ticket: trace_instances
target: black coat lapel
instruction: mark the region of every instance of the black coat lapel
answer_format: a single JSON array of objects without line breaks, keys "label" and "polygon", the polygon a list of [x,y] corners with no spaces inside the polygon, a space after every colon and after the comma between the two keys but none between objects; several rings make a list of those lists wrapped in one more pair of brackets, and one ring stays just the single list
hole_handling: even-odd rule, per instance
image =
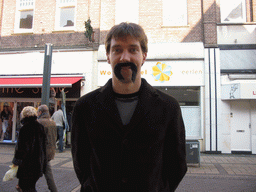
[{"label": "black coat lapel", "polygon": [[99,101],[102,106],[102,108],[106,111],[106,115],[113,120],[113,126],[116,131],[121,135],[123,135],[123,131],[125,131],[124,137],[125,136],[127,136],[131,130],[137,126],[140,122],[144,120],[145,116],[149,113],[154,106],[158,99],[158,95],[153,87],[149,85],[146,81],[147,80],[142,79],[142,85],[138,103],[135,110],[130,122],[126,127],[125,125],[125,130],[116,104],[112,86],[112,80],[110,79],[106,84],[105,86],[101,88],[100,93],[97,97],[98,103]]},{"label": "black coat lapel", "polygon": [[146,81],[147,80],[142,79],[142,85],[141,92],[139,96],[139,101],[132,117],[127,129],[125,136],[127,136],[131,130],[135,128],[140,122],[144,121],[145,116],[151,111],[158,99],[158,95],[153,87],[149,85]]},{"label": "black coat lapel", "polygon": [[100,93],[97,97],[98,102],[100,102],[102,109],[106,111],[106,116],[110,116],[108,117],[112,119],[114,129],[120,133],[121,135],[121,127],[123,126],[120,115],[119,114],[117,106],[115,102],[112,85],[112,79],[110,79],[106,84],[105,86],[101,88]]}]

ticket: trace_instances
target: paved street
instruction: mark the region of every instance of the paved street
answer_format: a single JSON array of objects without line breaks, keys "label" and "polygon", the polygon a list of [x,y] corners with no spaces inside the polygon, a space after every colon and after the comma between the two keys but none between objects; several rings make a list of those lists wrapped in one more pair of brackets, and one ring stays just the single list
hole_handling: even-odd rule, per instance
[{"label": "paved street", "polygon": [[185,177],[179,186],[177,192],[191,191],[202,192],[251,192],[256,191],[256,155],[230,155],[221,154],[219,155],[201,154],[201,164],[200,168],[194,166],[190,166],[187,173]]},{"label": "paved street", "polygon": [[[55,181],[59,192],[69,192],[73,191],[74,192],[79,191],[75,189],[79,186],[79,183],[76,176],[74,171],[73,166],[70,150],[71,149],[64,149],[66,150],[62,153],[56,153],[55,159],[51,161],[52,168],[54,176]],[[14,145],[7,145],[1,144],[0,147],[0,179],[1,177],[0,186],[0,192],[16,192],[16,191],[15,187],[18,182],[18,178],[11,181],[3,182],[2,179],[4,176],[5,172],[9,170],[8,166],[12,164],[11,163],[13,157],[14,151]],[[41,177],[39,181],[37,182],[36,187],[38,192],[47,192],[49,191],[44,177]]]},{"label": "paved street", "polygon": [[[243,191],[249,192],[256,191],[256,155],[224,155],[226,154],[217,155],[201,154],[201,166],[193,165],[189,166],[188,172],[178,188],[176,192],[189,191],[203,192],[206,191],[214,191],[218,192],[222,191],[229,192],[239,192]],[[74,172],[70,150],[66,148],[64,153],[57,153],[55,159],[51,161],[53,171],[56,184],[58,188],[59,192],[79,192],[79,183]],[[14,149],[14,145],[9,145],[1,144],[0,147],[0,192],[16,192],[15,188],[14,188],[18,181],[17,178],[11,181],[3,182],[2,179],[5,173],[10,168],[7,166],[11,165],[11,161],[13,157]],[[49,191],[44,177],[41,177],[36,186],[38,191],[39,192],[45,192]]]}]

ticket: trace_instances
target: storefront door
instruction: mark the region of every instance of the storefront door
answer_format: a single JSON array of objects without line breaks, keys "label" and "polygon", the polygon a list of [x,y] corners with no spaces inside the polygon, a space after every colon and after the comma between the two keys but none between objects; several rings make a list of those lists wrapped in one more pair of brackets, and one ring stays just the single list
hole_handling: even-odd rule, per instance
[{"label": "storefront door", "polygon": [[251,152],[251,111],[250,102],[248,101],[244,101],[240,100],[238,101],[232,101],[231,104],[231,151],[234,153],[247,152]]},{"label": "storefront door", "polygon": [[27,106],[33,106],[37,108],[40,104],[40,102],[35,100],[33,101],[28,101],[27,99],[19,100],[19,101],[8,99],[3,99],[3,101],[0,101],[1,118],[0,123],[0,142],[8,143],[17,141],[17,140],[21,126],[22,128],[21,119],[21,115],[20,115],[23,108]]},{"label": "storefront door", "polygon": [[0,124],[0,140],[3,141],[10,142],[12,141],[13,125],[13,114],[14,102],[0,102],[1,117]]}]

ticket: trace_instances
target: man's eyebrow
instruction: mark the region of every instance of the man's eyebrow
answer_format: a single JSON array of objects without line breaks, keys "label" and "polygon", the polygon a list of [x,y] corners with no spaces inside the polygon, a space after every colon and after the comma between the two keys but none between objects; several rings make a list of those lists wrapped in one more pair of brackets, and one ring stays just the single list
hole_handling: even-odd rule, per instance
[{"label": "man's eyebrow", "polygon": [[[121,47],[121,45],[117,44],[112,46],[110,47],[112,48]],[[133,44],[129,45],[129,47],[138,47],[140,46],[136,44]]]},{"label": "man's eyebrow", "polygon": [[111,47],[111,48],[115,48],[120,47],[122,46],[117,44],[112,46]]},{"label": "man's eyebrow", "polygon": [[130,47],[137,47],[135,48],[140,47],[139,45],[135,44],[131,44]]}]

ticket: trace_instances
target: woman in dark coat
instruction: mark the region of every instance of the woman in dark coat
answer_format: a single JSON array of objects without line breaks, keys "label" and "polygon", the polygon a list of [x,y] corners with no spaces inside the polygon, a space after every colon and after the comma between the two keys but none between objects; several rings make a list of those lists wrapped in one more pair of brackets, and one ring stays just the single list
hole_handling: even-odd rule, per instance
[{"label": "woman in dark coat", "polygon": [[35,187],[36,183],[41,176],[45,173],[46,159],[46,136],[44,131],[44,127],[37,121],[37,112],[34,107],[28,106],[23,109],[21,113],[22,121],[23,125],[19,133],[19,137],[16,145],[15,154],[12,163],[15,165],[19,166],[17,174],[17,177],[19,180],[18,186],[16,187],[19,191],[19,187],[23,192],[32,192],[36,191]]}]

